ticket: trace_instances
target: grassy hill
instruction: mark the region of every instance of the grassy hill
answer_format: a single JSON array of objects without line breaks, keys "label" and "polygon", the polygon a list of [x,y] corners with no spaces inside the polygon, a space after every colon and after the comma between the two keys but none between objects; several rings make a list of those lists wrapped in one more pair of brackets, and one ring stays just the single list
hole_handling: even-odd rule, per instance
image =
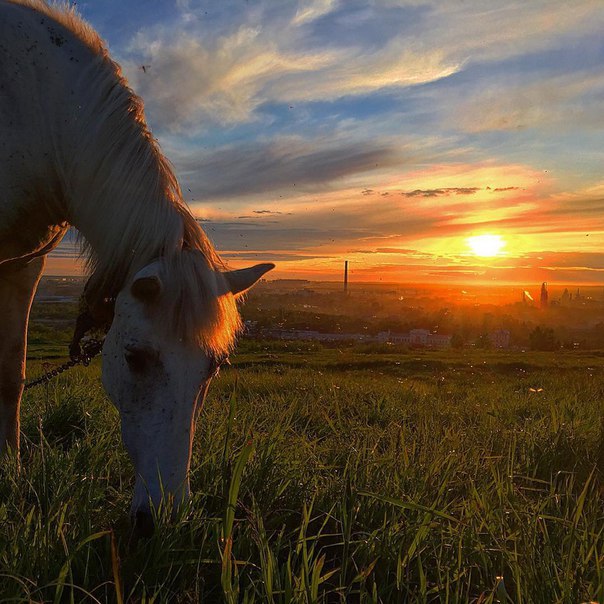
[{"label": "grassy hill", "polygon": [[[22,470],[6,462],[0,472],[0,600],[49,601],[223,602],[561,602],[604,601],[604,365],[598,353],[405,352],[388,349],[327,349],[310,344],[243,341],[237,355],[214,383],[199,421],[192,466],[193,501],[176,522],[161,517],[157,532],[149,541],[134,541],[127,516],[134,472],[120,444],[118,416],[101,390],[98,362],[88,369],[77,369],[27,394],[24,400]],[[31,350],[30,376],[41,372],[41,357],[63,354],[40,335]]]}]

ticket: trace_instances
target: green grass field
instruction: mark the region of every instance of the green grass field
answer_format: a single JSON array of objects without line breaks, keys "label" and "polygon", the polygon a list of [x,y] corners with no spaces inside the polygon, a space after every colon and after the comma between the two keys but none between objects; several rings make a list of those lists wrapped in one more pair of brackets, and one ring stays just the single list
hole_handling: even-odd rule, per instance
[{"label": "green grass field", "polygon": [[[159,512],[159,528],[150,540],[135,542],[127,518],[134,471],[120,444],[118,417],[100,386],[98,365],[74,371],[25,395],[22,414],[22,471],[6,461],[0,472],[0,601],[265,602],[580,602],[604,599],[604,356],[584,353],[414,352],[372,349],[337,350],[293,343],[247,342],[213,385],[198,425],[192,468],[193,501],[176,522]],[[61,353],[39,341],[30,351],[33,359]],[[32,377],[41,372],[41,361],[33,360],[28,371]]]}]

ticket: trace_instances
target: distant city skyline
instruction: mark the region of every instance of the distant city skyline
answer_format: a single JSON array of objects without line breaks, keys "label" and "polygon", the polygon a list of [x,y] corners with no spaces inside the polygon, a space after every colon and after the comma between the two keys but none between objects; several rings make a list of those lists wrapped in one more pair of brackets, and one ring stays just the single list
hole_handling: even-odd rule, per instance
[{"label": "distant city skyline", "polygon": [[[200,2],[195,0],[156,3],[100,0],[77,2],[77,9],[101,34],[132,85],[145,101],[148,120],[167,157],[174,163],[187,202],[226,261],[235,266],[266,260],[278,264],[272,278],[340,279],[344,260],[350,260],[350,281],[423,282],[604,283],[604,188],[602,143],[604,87],[604,5],[600,0],[498,1],[346,0]],[[76,252],[72,236],[50,257],[48,274],[72,274],[80,270],[74,260]]]}]

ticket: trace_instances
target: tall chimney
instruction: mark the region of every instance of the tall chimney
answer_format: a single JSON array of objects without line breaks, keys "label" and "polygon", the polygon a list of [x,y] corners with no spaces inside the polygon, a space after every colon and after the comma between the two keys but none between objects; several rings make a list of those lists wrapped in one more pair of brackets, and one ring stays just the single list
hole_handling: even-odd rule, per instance
[{"label": "tall chimney", "polygon": [[547,283],[543,281],[541,289],[540,302],[540,306],[543,310],[544,309],[548,307],[548,298]]},{"label": "tall chimney", "polygon": [[346,259],[345,263],[344,272],[344,292],[347,293],[348,291],[348,262]]}]

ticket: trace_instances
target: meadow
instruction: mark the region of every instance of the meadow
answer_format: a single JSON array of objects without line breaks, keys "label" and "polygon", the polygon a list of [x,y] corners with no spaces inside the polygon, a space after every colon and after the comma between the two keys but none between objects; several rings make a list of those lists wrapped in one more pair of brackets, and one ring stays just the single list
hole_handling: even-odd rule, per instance
[{"label": "meadow", "polygon": [[[324,348],[306,343],[243,341],[231,363],[214,382],[198,424],[192,467],[193,501],[175,520],[158,510],[158,528],[150,540],[135,540],[127,517],[134,472],[120,442],[119,422],[100,385],[98,363],[64,374],[51,383],[25,393],[22,415],[22,467],[19,473],[13,459],[0,468],[0,601],[21,602],[379,602],[604,602],[604,354],[583,352],[545,353],[486,351],[407,351],[384,347]],[[43,333],[33,338],[29,376],[41,373],[43,357],[64,355],[62,344],[48,344]]]}]

